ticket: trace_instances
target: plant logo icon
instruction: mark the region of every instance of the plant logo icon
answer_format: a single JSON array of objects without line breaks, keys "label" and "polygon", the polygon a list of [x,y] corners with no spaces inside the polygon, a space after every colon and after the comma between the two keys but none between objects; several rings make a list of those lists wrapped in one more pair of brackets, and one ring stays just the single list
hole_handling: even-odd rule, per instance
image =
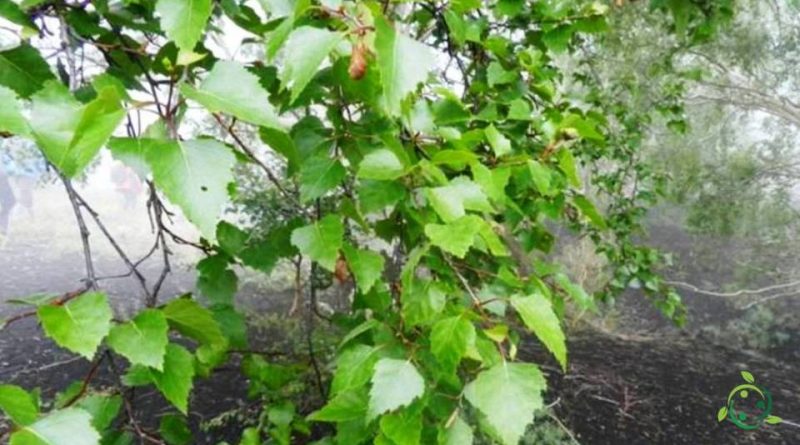
[{"label": "plant logo icon", "polygon": [[755,430],[766,424],[780,424],[782,419],[771,414],[773,406],[770,392],[764,387],[756,384],[754,376],[749,371],[742,371],[741,375],[745,382],[732,389],[728,396],[726,405],[719,409],[717,416],[718,421],[721,422],[726,419],[743,430]]}]

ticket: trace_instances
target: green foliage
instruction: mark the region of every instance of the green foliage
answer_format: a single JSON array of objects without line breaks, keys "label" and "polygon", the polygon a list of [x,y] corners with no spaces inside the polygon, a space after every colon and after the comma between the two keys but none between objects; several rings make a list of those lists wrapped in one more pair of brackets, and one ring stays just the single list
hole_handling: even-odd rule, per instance
[{"label": "green foliage", "polygon": [[182,52],[192,52],[197,44],[201,39],[212,11],[212,0],[157,0],[154,10],[161,16],[160,25],[167,37],[174,42]]},{"label": "green foliage", "polygon": [[[152,301],[129,321],[116,321],[103,293],[93,291],[44,301],[36,310],[45,332],[56,343],[97,363],[115,352],[129,360],[122,381],[127,386],[153,386],[185,417],[196,378],[209,376],[234,353],[243,355],[242,370],[261,412],[245,427],[241,442],[290,444],[311,435],[311,422],[331,423],[331,428],[314,430],[339,444],[464,444],[484,435],[506,445],[517,444],[541,407],[547,384],[537,365],[516,358],[519,343],[530,330],[567,370],[567,348],[560,318],[566,305],[593,308],[593,298],[610,298],[630,286],[641,283],[663,313],[679,322],[683,315],[679,299],[655,272],[662,259],[657,251],[633,243],[646,206],[654,202],[656,177],[637,157],[650,113],[621,105],[622,83],[610,91],[592,75],[578,48],[602,43],[610,9],[597,2],[456,2],[435,6],[425,3],[262,1],[263,15],[241,1],[161,0],[34,9],[63,25],[64,53],[84,45],[104,55],[103,73],[89,80],[60,64],[60,84],[38,50],[26,43],[0,53],[0,130],[33,140],[56,170],[68,179],[77,176],[95,160],[103,146],[153,186],[149,207],[158,222],[159,244],[167,255],[166,238],[196,247],[205,255],[197,264],[199,300],[186,294],[159,306]],[[234,303],[239,281],[237,263],[268,274],[282,261],[295,265],[297,296],[310,295],[309,318],[319,315],[318,292],[335,282],[351,284],[353,306],[335,311],[320,355],[313,334],[292,344],[287,360],[241,352],[247,345],[247,328]],[[67,390],[58,408],[39,415],[38,400],[20,388],[0,386],[0,406],[17,425],[11,444],[97,444],[115,439],[120,396]],[[553,267],[537,267],[563,229],[590,238],[613,270],[613,279],[600,294],[591,296]],[[229,25],[265,38],[266,58],[253,63],[224,60],[206,47]],[[670,10],[678,36],[704,36],[727,9],[699,10],[689,1],[652,5]],[[201,232],[200,241],[186,240],[164,228],[163,195]],[[193,443],[183,416],[165,416],[159,432],[169,444]],[[192,132],[189,105],[200,104],[219,131]],[[231,198],[245,207],[244,221],[221,221]],[[143,109],[159,119],[144,131],[131,122]],[[17,23],[34,10],[1,10]],[[555,57],[577,60],[576,70],[567,70]],[[297,344],[308,345],[307,357],[296,357]],[[124,120],[127,136],[111,138]],[[328,363],[336,365],[329,382],[325,370]]]},{"label": "green foliage", "polygon": [[252,124],[266,127],[281,128],[276,112],[270,103],[268,94],[261,87],[257,76],[249,72],[242,66],[234,62],[220,61],[214,67],[197,89],[187,83],[181,85],[181,93],[187,98],[197,102],[213,113],[225,113]]},{"label": "green foliage", "polygon": [[37,313],[45,333],[59,345],[88,359],[92,359],[98,347],[109,332],[111,325],[112,313],[105,294],[97,292],[93,292],[82,295],[64,304],[46,305],[39,306]]},{"label": "green foliage", "polygon": [[291,238],[292,244],[302,253],[307,255],[322,266],[332,272],[339,256],[339,251],[342,245],[342,238],[344,234],[344,228],[340,219],[334,215],[329,215],[321,220],[310,225],[295,229],[292,233]]},{"label": "green foliage", "polygon": [[486,421],[491,428],[488,432],[506,445],[512,445],[517,444],[524,433],[528,425],[533,421],[534,411],[543,406],[541,393],[547,385],[537,366],[531,364],[511,363],[500,363],[478,374],[475,380],[468,384],[464,390],[466,399],[485,416]]},{"label": "green foliage", "polygon": [[535,293],[525,296],[515,296],[511,298],[510,302],[522,319],[524,323],[555,356],[565,371],[567,364],[567,353],[564,335],[557,316],[553,310],[550,300],[540,293]]},{"label": "green foliage", "polygon": [[87,411],[76,408],[67,408],[67,409],[51,412],[48,416],[22,428],[11,435],[10,445],[97,445],[100,439],[99,435],[92,426],[92,417]]},{"label": "green foliage", "polygon": [[422,396],[425,390],[425,381],[411,362],[403,360],[384,358],[376,363],[371,381],[372,386],[370,392],[367,421],[382,414],[410,404],[414,400]]},{"label": "green foliage", "polygon": [[94,100],[85,105],[80,104],[63,85],[51,81],[32,97],[31,118],[29,122],[31,134],[49,161],[68,177],[72,177],[80,173],[94,158],[124,117],[125,113],[120,104],[120,99],[113,88],[103,89]]},{"label": "green foliage", "polygon": [[164,358],[168,341],[168,326],[166,317],[162,311],[146,310],[139,313],[132,321],[112,327],[107,340],[110,347],[120,354],[124,356],[133,364],[140,364],[162,371]]},{"label": "green foliage", "polygon": [[19,425],[28,425],[32,423],[36,420],[39,411],[38,402],[33,396],[23,389],[14,385],[0,385],[0,409],[15,423]]},{"label": "green foliage", "polygon": [[0,52],[0,84],[14,90],[20,97],[27,98],[42,88],[44,83],[55,78],[50,68],[37,50],[27,44],[21,44],[20,46]]}]

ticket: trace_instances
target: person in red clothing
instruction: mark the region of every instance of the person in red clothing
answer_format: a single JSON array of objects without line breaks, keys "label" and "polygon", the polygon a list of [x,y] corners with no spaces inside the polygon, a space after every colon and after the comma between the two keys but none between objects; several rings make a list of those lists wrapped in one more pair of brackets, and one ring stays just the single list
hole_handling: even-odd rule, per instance
[{"label": "person in red clothing", "polygon": [[112,181],[115,185],[115,190],[123,195],[123,204],[125,209],[130,209],[134,207],[137,199],[143,188],[141,180],[133,170],[121,163],[116,163],[112,168],[111,177]]}]

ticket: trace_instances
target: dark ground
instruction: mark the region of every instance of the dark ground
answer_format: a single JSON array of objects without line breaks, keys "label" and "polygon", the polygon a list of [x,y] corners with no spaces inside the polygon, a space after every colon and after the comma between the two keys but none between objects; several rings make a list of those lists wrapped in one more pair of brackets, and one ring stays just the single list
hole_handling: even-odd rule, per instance
[{"label": "dark ground", "polygon": [[[740,382],[740,370],[748,370],[773,393],[775,414],[787,420],[800,422],[800,334],[793,335],[788,344],[761,354],[746,351],[734,344],[717,345],[699,327],[722,322],[738,313],[728,300],[684,293],[691,315],[688,329],[679,330],[666,323],[640,296],[628,295],[619,303],[618,326],[624,326],[613,334],[590,328],[581,328],[572,334],[569,346],[570,364],[568,374],[562,374],[547,355],[527,341],[520,354],[546,364],[551,386],[548,395],[549,403],[559,399],[555,406],[556,413],[583,445],[663,444],[668,445],[733,444],[800,444],[800,428],[784,425],[770,426],[751,432],[739,430],[729,422],[717,423],[716,412],[724,403],[729,390]],[[0,332],[0,382],[17,384],[27,388],[41,387],[44,400],[51,399],[56,391],[83,377],[91,365],[85,359],[76,359],[44,338],[33,318],[19,322]],[[50,291],[60,293],[77,288],[83,265],[72,255],[55,255],[47,244],[13,243],[0,250],[0,301],[36,292]],[[197,382],[191,403],[194,425],[246,403],[244,381],[232,367],[215,375],[210,381]],[[103,283],[115,305],[129,311],[139,297],[132,281],[120,280]],[[171,410],[155,391],[138,393],[137,411],[152,419]],[[177,266],[177,272],[170,280],[164,295],[174,295],[193,288],[193,274]],[[98,262],[101,274],[120,272],[124,268],[111,257],[100,256]],[[199,443],[216,443],[226,432],[206,433]],[[24,309],[3,303],[0,307],[0,318]],[[112,385],[112,376],[104,369],[96,383]],[[796,312],[796,305],[785,303],[780,310]]]}]

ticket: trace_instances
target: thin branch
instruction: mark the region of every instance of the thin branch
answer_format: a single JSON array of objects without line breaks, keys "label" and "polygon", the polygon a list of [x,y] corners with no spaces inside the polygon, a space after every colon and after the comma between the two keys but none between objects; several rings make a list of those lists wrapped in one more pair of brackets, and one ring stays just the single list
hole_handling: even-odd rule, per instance
[{"label": "thin branch", "polygon": [[84,378],[81,385],[79,391],[64,404],[65,408],[71,406],[84,396],[92,380],[95,376],[98,370],[100,365],[103,361],[107,354],[101,353],[95,360],[92,366]]},{"label": "thin branch", "polygon": [[158,445],[166,445],[166,442],[145,431],[139,424],[135,417],[133,407],[131,402],[129,399],[129,393],[125,391],[124,386],[121,382],[121,376],[119,370],[114,361],[113,356],[108,349],[105,352],[108,360],[109,368],[115,376],[115,385],[122,398],[128,421],[134,432],[141,440]]},{"label": "thin branch", "polygon": [[470,296],[472,300],[474,305],[478,308],[482,308],[483,303],[474,291],[464,276],[460,272],[450,259],[446,254],[444,257],[445,261],[450,267],[454,272],[461,283]]},{"label": "thin branch", "polygon": [[[51,301],[49,304],[58,306],[63,305],[69,301],[85,293],[91,288],[86,287],[84,288],[66,293]],[[0,325],[0,331],[13,323],[20,320],[37,315],[37,310],[32,310],[18,314],[7,319]]]},{"label": "thin branch", "polygon": [[689,283],[678,281],[665,281],[665,283],[674,286],[679,286],[697,293],[711,296],[724,297],[736,297],[746,295],[756,295],[771,291],[783,289],[800,285],[800,280],[781,284],[773,285],[758,289],[744,289],[733,292],[727,293],[718,292],[701,289]]},{"label": "thin branch", "polygon": [[557,416],[550,412],[546,413],[552,420],[556,422],[561,429],[566,433],[575,445],[580,445],[580,444],[570,429],[566,427],[563,423]]},{"label": "thin branch", "polygon": [[781,293],[761,298],[757,300],[751,302],[743,306],[741,309],[743,311],[747,310],[754,306],[758,305],[780,298],[787,297],[796,296],[800,295],[800,292],[793,291],[795,292],[791,292]]},{"label": "thin branch", "polygon": [[[147,301],[152,297],[146,283],[146,277],[138,270],[137,265],[132,262],[113,236],[110,233],[100,219],[98,212],[91,208],[85,200],[75,191],[75,198],[76,198],[82,207],[84,207],[93,219],[97,226],[129,269],[129,273],[135,275],[137,281],[145,294]],[[99,279],[95,278],[95,282]]]},{"label": "thin branch", "polygon": [[214,113],[213,116],[220,126],[225,129],[234,141],[247,156],[263,170],[272,184],[302,213],[308,217],[312,217],[302,204],[297,201],[296,197],[283,186],[277,176],[262,160],[257,157],[251,148],[249,148],[235,132],[233,126],[235,122],[230,125],[226,125],[218,113]]},{"label": "thin branch", "polygon": [[85,222],[83,215],[80,209],[79,200],[70,179],[67,178],[59,172],[58,174],[64,185],[78,225],[83,248],[83,254],[85,263],[86,275],[85,281],[88,288],[97,289],[97,283],[96,274],[93,263],[91,247],[89,241],[90,233]]},{"label": "thin branch", "polygon": [[[154,184],[150,180],[148,183],[150,190],[150,198],[148,202],[148,207],[152,210],[157,231],[157,243],[159,243],[161,248],[163,265],[162,270],[153,288],[152,293],[146,302],[147,307],[154,307],[157,303],[158,295],[166,278],[171,271],[170,256],[172,253],[166,242],[165,234],[168,230],[163,221],[163,216],[166,212],[162,203],[158,197]],[[177,236],[169,232],[175,240]]]}]

